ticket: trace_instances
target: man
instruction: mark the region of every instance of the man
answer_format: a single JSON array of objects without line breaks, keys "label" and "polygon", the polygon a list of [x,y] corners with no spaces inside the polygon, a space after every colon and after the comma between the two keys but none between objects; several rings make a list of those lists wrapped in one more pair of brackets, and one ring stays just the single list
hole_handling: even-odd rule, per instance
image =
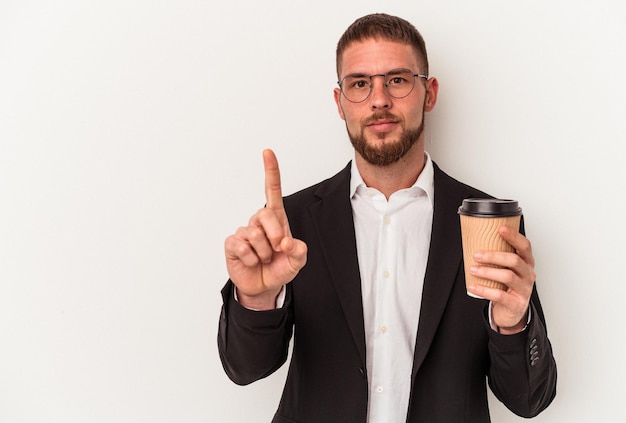
[{"label": "man", "polygon": [[286,361],[290,338],[294,334],[293,353],[284,392],[273,422],[335,423],[340,422],[489,422],[486,379],[495,395],[514,413],[527,417],[535,416],[551,403],[556,390],[556,369],[535,284],[534,259],[529,241],[520,233],[501,227],[499,235],[515,248],[515,253],[479,252],[475,258],[481,265],[471,269],[476,276],[505,283],[507,291],[474,286],[468,291],[489,301],[467,296],[463,269],[458,208],[464,198],[488,196],[443,174],[424,150],[424,113],[434,109],[438,91],[438,80],[428,76],[428,61],[423,40],[415,28],[404,19],[377,13],[356,20],[344,33],[337,46],[337,68],[339,84],[333,95],[355,150],[354,161],[334,177],[283,199],[278,164],[273,151],[264,151],[267,205],[224,242],[229,281],[222,292],[224,304],[220,320],[218,346],[226,373],[237,384],[247,384],[271,374]]}]

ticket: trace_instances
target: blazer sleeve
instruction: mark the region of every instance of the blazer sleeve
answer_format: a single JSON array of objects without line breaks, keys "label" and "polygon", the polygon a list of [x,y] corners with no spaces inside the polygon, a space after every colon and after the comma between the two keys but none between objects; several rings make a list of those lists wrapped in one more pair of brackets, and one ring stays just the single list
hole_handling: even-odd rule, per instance
[{"label": "blazer sleeve", "polygon": [[547,335],[545,320],[535,287],[530,301],[531,313],[531,320],[527,328],[523,332],[513,335],[501,335],[489,328],[489,351],[491,363],[489,374],[489,384],[495,396],[508,408],[517,415],[528,418],[536,416],[550,404],[556,395],[556,389],[557,369],[550,342]]},{"label": "blazer sleeve", "polygon": [[223,303],[219,321],[218,336],[218,349],[223,368],[230,379],[237,384],[246,385],[270,375],[285,363],[288,355],[289,342],[293,331],[293,315],[291,303],[291,288],[287,286],[286,300],[282,308],[269,311],[253,311],[245,308],[234,299],[234,284],[229,280],[221,292]]}]

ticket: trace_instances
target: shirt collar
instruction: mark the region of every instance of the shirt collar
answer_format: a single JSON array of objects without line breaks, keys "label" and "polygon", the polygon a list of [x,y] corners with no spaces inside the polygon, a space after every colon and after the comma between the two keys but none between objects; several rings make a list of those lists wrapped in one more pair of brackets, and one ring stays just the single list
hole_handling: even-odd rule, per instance
[{"label": "shirt collar", "polygon": [[[417,188],[426,193],[431,204],[434,205],[434,170],[433,163],[429,154],[425,151],[425,165],[417,180],[410,189]],[[350,196],[350,199],[354,197],[359,187],[367,188],[367,186],[364,182],[357,168],[355,161],[353,160],[351,164]]]}]

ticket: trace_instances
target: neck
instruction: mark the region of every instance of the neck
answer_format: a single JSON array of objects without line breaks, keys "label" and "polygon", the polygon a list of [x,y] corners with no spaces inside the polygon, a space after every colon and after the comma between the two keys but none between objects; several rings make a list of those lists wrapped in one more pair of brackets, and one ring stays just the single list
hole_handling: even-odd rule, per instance
[{"label": "neck", "polygon": [[425,159],[424,148],[417,142],[405,156],[398,161],[392,164],[384,166],[379,166],[373,165],[363,159],[361,155],[356,153],[355,158],[355,162],[362,178],[366,185],[376,189],[383,193],[388,200],[395,191],[411,187],[415,183],[424,167],[425,163]]}]

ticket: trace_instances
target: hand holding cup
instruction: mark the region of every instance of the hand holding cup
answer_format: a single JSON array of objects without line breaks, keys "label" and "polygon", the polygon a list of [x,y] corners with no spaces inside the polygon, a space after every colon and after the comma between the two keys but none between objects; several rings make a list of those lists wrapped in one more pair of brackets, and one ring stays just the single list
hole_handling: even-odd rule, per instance
[{"label": "hand holding cup", "polygon": [[534,260],[530,243],[526,237],[519,233],[521,214],[517,201],[490,199],[466,199],[458,210],[460,214],[467,293],[471,296],[491,300],[493,305],[492,316],[496,325],[501,329],[501,333],[516,333],[524,327],[528,312],[530,297],[535,279]]}]

